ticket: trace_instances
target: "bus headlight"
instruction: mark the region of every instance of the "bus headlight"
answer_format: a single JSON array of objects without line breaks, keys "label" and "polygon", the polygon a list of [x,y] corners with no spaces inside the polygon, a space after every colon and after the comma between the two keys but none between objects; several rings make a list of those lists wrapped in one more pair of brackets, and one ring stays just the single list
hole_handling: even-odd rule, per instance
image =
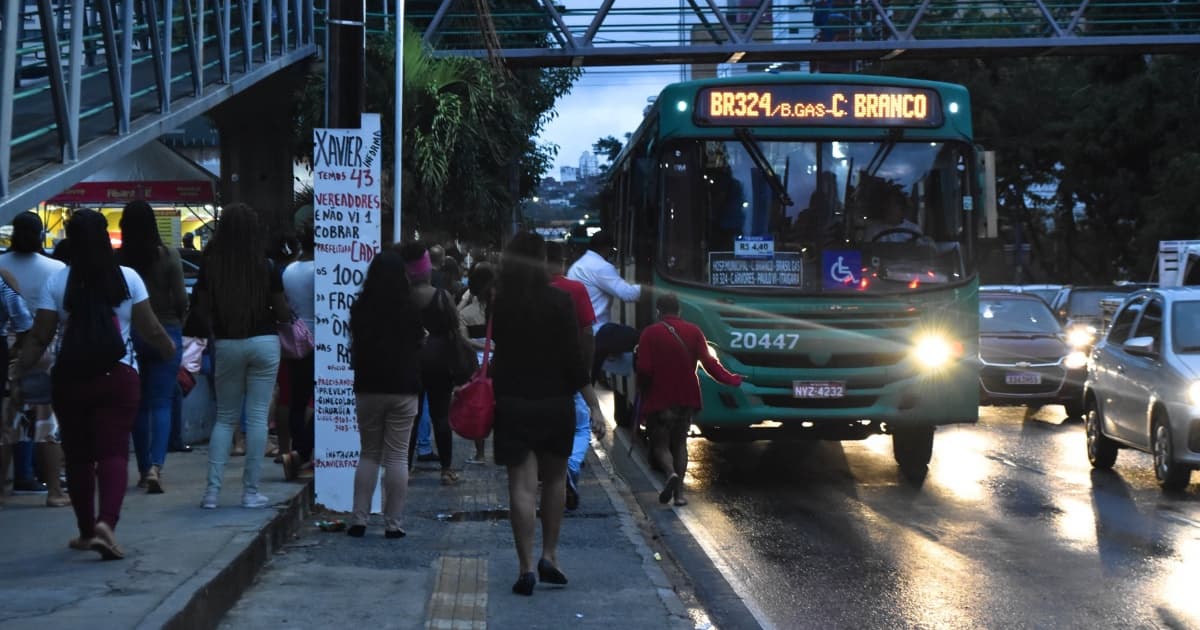
[{"label": "bus headlight", "polygon": [[1087,355],[1080,351],[1074,351],[1065,356],[1064,363],[1065,367],[1072,370],[1082,368],[1087,365]]},{"label": "bus headlight", "polygon": [[912,355],[921,366],[927,369],[934,370],[946,367],[962,350],[961,344],[951,340],[940,334],[928,334],[917,339],[912,350]]},{"label": "bus headlight", "polygon": [[1188,399],[1191,405],[1200,407],[1200,381],[1195,381],[1189,386],[1187,394],[1188,395]]},{"label": "bus headlight", "polygon": [[1089,345],[1095,340],[1095,333],[1087,329],[1090,327],[1084,327],[1075,327],[1068,331],[1067,336],[1067,343],[1074,348],[1081,348]]}]

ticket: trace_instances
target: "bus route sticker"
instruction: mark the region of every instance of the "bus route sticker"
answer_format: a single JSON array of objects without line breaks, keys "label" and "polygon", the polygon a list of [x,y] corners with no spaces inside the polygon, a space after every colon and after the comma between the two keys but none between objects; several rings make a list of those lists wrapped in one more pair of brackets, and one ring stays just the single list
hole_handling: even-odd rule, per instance
[{"label": "bus route sticker", "polygon": [[801,287],[803,278],[803,266],[800,254],[792,252],[777,252],[770,258],[750,258],[738,257],[735,252],[709,252],[709,281],[711,286],[745,287]]},{"label": "bus route sticker", "polygon": [[857,250],[825,250],[822,254],[822,288],[833,290],[856,289],[861,279],[861,252]]}]

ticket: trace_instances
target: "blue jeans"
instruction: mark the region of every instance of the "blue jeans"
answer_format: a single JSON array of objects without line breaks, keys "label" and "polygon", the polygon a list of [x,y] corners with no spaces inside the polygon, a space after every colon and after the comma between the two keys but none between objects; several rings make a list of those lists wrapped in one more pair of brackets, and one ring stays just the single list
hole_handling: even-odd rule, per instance
[{"label": "blue jeans", "polygon": [[572,453],[567,461],[568,474],[573,482],[577,484],[590,442],[590,410],[582,395],[577,392],[574,397],[576,422]]},{"label": "blue jeans", "polygon": [[217,339],[215,343],[215,382],[217,414],[210,440],[207,495],[217,495],[221,489],[224,467],[228,460],[232,444],[232,438],[244,405],[246,425],[246,451],[243,478],[243,493],[257,493],[267,435],[267,417],[280,359],[280,347],[277,335],[264,335],[243,339]]},{"label": "blue jeans", "polygon": [[144,344],[141,339],[135,337],[135,341],[141,386],[141,398],[133,430],[133,443],[139,471],[144,474],[153,466],[163,467],[171,431],[173,399],[178,388],[177,375],[183,352],[181,326],[169,325],[163,327],[176,345],[176,353],[166,360],[159,357],[156,350]]},{"label": "blue jeans", "polygon": [[427,399],[420,402],[421,412],[417,420],[418,424],[416,451],[418,455],[425,455],[433,453],[432,442],[432,423]]}]

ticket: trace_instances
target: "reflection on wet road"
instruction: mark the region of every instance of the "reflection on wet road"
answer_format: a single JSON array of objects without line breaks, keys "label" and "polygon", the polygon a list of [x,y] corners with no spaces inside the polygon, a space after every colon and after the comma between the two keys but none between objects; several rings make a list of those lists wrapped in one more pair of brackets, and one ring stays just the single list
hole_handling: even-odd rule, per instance
[{"label": "reflection on wet road", "polygon": [[981,423],[938,429],[929,474],[919,487],[902,479],[892,457],[890,438],[878,436],[862,442],[769,443],[733,444],[691,440],[690,505],[685,511],[685,521],[770,623],[778,627],[1029,627],[1200,626],[1200,484],[1182,494],[1164,495],[1155,483],[1148,455],[1122,450],[1114,472],[1092,471],[1086,459],[1083,426],[1064,422],[1062,407],[1050,406],[1029,419],[1017,408],[981,408]]}]

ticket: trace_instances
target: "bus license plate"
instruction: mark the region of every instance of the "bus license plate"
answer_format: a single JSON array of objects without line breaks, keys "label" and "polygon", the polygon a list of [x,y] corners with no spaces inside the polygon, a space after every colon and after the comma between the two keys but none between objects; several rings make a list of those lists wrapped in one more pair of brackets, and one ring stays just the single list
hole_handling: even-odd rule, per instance
[{"label": "bus license plate", "polygon": [[1005,379],[1006,384],[1011,385],[1038,385],[1042,383],[1042,376],[1040,373],[1022,372],[1011,372],[1006,374]]},{"label": "bus license plate", "polygon": [[793,393],[795,398],[841,398],[845,396],[845,382],[818,381],[793,381]]}]

